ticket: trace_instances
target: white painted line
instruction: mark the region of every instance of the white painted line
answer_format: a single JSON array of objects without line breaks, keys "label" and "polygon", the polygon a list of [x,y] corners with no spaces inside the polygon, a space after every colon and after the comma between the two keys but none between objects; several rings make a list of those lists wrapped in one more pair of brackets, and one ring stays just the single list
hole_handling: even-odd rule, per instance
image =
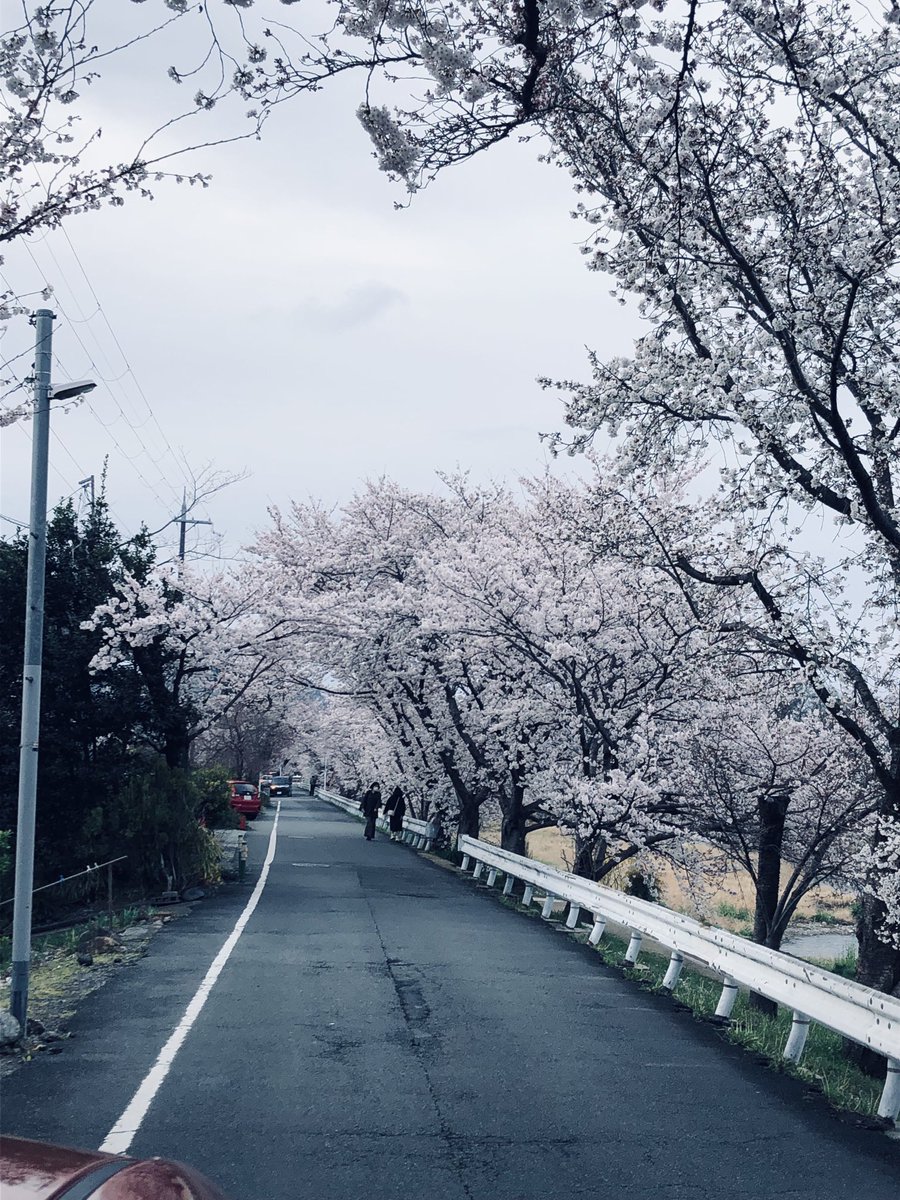
[{"label": "white painted line", "polygon": [[176,1028],[161,1050],[157,1059],[135,1093],[132,1099],[99,1148],[101,1152],[120,1154],[126,1153],[189,1031],[199,1015],[210,993],[261,897],[274,856],[280,807],[279,800],[264,862],[259,879],[249,900],[233,929],[214,960]]}]

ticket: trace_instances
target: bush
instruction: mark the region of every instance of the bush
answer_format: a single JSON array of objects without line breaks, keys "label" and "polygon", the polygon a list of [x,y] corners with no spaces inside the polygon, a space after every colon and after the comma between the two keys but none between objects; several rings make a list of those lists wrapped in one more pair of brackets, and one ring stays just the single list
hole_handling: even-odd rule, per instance
[{"label": "bush", "polygon": [[196,790],[199,807],[197,813],[198,819],[211,829],[236,828],[239,824],[239,816],[230,804],[231,791],[226,770],[218,767],[195,769],[191,774],[192,782]]},{"label": "bush", "polygon": [[122,852],[128,855],[129,874],[136,875],[145,889],[179,890],[194,883],[218,879],[218,852],[214,839],[203,823],[236,826],[237,818],[227,801],[229,792],[220,772],[212,771],[194,772],[170,768],[159,761],[127,779],[115,800],[124,841]]}]

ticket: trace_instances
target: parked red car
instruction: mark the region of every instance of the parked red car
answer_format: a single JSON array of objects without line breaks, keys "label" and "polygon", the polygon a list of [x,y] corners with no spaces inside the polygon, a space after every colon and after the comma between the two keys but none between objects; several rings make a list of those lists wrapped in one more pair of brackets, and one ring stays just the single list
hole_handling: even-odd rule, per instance
[{"label": "parked red car", "polygon": [[158,1158],[143,1160],[92,1151],[83,1151],[30,1140],[4,1136],[0,1138],[0,1189],[5,1200],[150,1200],[226,1200],[223,1195],[210,1180],[191,1168],[179,1163]]},{"label": "parked red car", "polygon": [[259,815],[261,808],[261,799],[258,788],[249,782],[232,780],[229,784],[231,788],[231,796],[230,801],[232,808],[252,820]]}]

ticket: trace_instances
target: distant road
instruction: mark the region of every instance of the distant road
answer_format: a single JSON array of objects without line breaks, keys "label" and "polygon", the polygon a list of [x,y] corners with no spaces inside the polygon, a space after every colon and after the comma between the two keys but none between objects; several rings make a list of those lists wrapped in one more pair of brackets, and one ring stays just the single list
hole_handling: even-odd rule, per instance
[{"label": "distant road", "polygon": [[[320,802],[297,798],[283,801],[274,862],[260,901],[150,1106],[130,1152],[183,1159],[207,1173],[235,1200],[684,1200],[896,1200],[900,1195],[900,1141],[844,1124],[796,1082],[769,1071],[661,998],[646,994],[598,962],[598,956],[552,928],[509,911],[454,874],[385,839],[365,843],[359,823]],[[156,935],[146,958],[85,1001],[61,1054],[36,1060],[3,1082],[2,1130],[89,1147],[99,1146],[126,1107],[176,1025],[251,894],[274,819],[268,812],[250,833],[253,872],[245,885],[232,885]]]}]

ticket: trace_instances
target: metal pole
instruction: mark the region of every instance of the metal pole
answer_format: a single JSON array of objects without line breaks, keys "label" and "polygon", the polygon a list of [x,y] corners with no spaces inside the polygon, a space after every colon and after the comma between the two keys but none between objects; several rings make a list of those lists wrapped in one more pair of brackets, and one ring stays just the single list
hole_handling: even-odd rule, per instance
[{"label": "metal pole", "polygon": [[53,312],[39,309],[35,315],[36,343],[30,527],[28,549],[18,807],[12,950],[10,1007],[24,1037],[27,1031],[27,1011],[30,965],[37,773],[38,768],[45,573],[49,435],[49,409]]},{"label": "metal pole", "polygon": [[181,563],[185,561],[186,545],[186,519],[187,515],[186,504],[186,494],[183,490],[182,508],[179,520],[180,525],[179,546],[178,556]]}]

